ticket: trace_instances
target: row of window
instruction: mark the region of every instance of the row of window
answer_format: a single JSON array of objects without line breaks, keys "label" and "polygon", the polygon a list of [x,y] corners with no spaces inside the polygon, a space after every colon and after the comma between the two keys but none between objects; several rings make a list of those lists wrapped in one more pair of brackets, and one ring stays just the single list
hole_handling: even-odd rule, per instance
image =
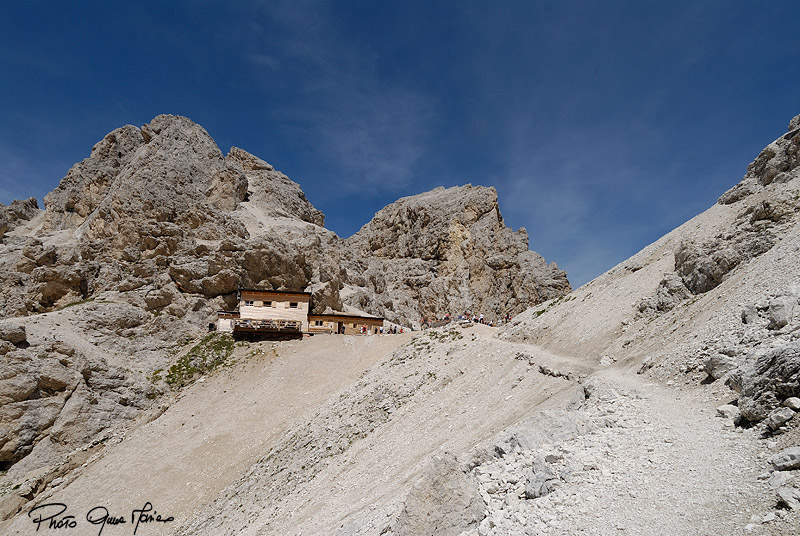
[{"label": "row of window", "polygon": [[[324,326],[324,321],[320,320],[315,320],[314,323],[315,326]],[[356,323],[352,323],[352,328],[357,328],[360,326]]]},{"label": "row of window", "polygon": [[[245,300],[243,305],[247,306],[268,307],[277,308],[279,302],[271,301],[263,301]],[[299,308],[299,302],[289,302],[288,307],[293,309]]]}]

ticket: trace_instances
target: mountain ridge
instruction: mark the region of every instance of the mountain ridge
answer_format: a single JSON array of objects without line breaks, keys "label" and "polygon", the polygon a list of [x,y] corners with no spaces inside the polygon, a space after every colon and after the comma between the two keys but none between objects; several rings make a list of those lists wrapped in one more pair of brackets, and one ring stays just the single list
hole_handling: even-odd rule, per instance
[{"label": "mountain ridge", "polygon": [[[89,157],[75,164],[54,190],[45,196],[43,211],[33,199],[0,207],[0,317],[13,333],[27,333],[19,340],[5,341],[0,357],[7,366],[0,387],[8,412],[0,416],[0,464],[20,470],[39,468],[156,406],[157,401],[172,390],[160,372],[178,366],[175,355],[185,351],[181,342],[201,338],[219,310],[233,310],[239,287],[312,291],[313,312],[360,311],[386,318],[395,325],[420,328],[424,316],[438,318],[459,312],[452,307],[485,313],[487,320],[514,313],[552,293],[569,291],[565,273],[543,263],[524,264],[531,255],[524,239],[483,250],[500,260],[496,267],[480,268],[485,277],[496,273],[503,287],[469,286],[460,287],[456,301],[420,299],[430,286],[456,288],[447,275],[436,274],[438,263],[409,256],[415,273],[377,268],[371,257],[324,228],[324,215],[309,202],[299,185],[265,161],[234,146],[225,156],[205,129],[183,116],[160,115],[141,127],[126,125],[110,132],[92,147]],[[460,189],[443,190],[435,202],[417,203],[417,210],[444,220],[455,216],[446,205],[460,196]],[[471,230],[486,245],[509,232],[499,221],[492,227]],[[496,206],[496,191],[470,188],[469,204],[481,204],[483,195]],[[536,268],[536,273],[517,276],[523,265]],[[430,228],[418,241],[447,230]],[[404,282],[409,275],[416,277],[412,286]],[[447,236],[433,238],[447,244]]]}]

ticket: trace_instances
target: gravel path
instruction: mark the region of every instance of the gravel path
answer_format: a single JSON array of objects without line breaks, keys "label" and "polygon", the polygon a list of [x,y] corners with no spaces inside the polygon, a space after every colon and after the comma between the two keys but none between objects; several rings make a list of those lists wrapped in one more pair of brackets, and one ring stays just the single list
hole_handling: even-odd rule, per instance
[{"label": "gravel path", "polygon": [[[490,514],[473,534],[493,534],[692,535],[773,534],[790,535],[798,534],[797,518],[782,510],[775,510],[774,494],[763,477],[768,470],[766,450],[754,431],[733,428],[730,421],[717,417],[715,407],[719,402],[706,400],[702,390],[681,390],[646,382],[640,377],[615,369],[603,369],[596,374],[598,386],[584,410],[598,427],[593,431],[557,445],[546,445],[537,452],[516,450],[491,465],[477,468],[482,494],[490,507]],[[552,493],[533,499],[524,499],[525,475],[536,459],[546,457],[551,470],[561,477]]]}]

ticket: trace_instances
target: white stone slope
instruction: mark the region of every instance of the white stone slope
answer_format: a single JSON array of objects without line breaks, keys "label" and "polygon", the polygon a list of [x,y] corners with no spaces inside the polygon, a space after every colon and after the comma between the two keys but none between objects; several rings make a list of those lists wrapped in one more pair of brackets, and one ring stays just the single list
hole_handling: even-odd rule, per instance
[{"label": "white stone slope", "polygon": [[[97,527],[89,528],[82,518],[93,506],[103,505],[113,513],[128,515],[149,500],[166,517],[172,514],[178,521],[158,532],[148,527],[145,534],[170,534],[189,518],[188,514],[216,495],[224,486],[233,481],[300,420],[312,412],[332,394],[358,379],[359,375],[394,348],[408,340],[408,334],[382,337],[343,336],[332,338],[319,336],[300,341],[266,342],[238,345],[226,367],[182,390],[162,402],[161,411],[112,435],[84,456],[77,468],[48,483],[32,502],[23,504],[24,508],[0,525],[1,534],[30,534],[35,527],[26,513],[34,506],[54,502],[64,502],[82,523],[80,534],[97,533]],[[106,527],[103,534],[131,534],[132,528],[128,525],[116,528]],[[6,507],[14,496],[9,489],[2,489]],[[29,481],[15,481],[25,487]]]},{"label": "white stone slope", "polygon": [[[720,202],[570,295],[533,308],[518,317],[503,335],[503,339],[536,343],[557,352],[572,354],[581,352],[597,363],[621,362],[664,379],[696,384],[705,379],[727,381],[738,390],[744,390],[745,416],[751,421],[760,421],[785,398],[800,394],[799,389],[788,384],[770,385],[776,396],[751,403],[752,366],[771,348],[794,348],[800,326],[800,263],[800,159],[797,154],[800,143],[800,115],[790,123],[790,131],[765,149],[749,167],[742,182],[720,198]],[[787,377],[796,378],[799,371],[789,368]],[[764,155],[772,156],[765,166]]]},{"label": "white stone slope", "polygon": [[[576,380],[589,370],[542,351],[534,357],[521,352],[528,346],[497,342],[489,328],[475,327],[464,330],[448,329],[425,332],[368,371],[360,380],[329,400],[307,421],[301,422],[212,503],[195,513],[179,534],[374,534],[389,530],[410,534],[418,533],[418,524],[403,513],[408,503],[407,496],[417,479],[425,477],[430,457],[450,452],[467,460],[491,458],[483,449],[476,453],[476,446],[493,444],[499,431],[526,420],[538,421],[540,410],[554,410],[551,420],[572,432],[575,417],[560,409],[576,396],[583,401],[583,392]],[[480,519],[463,519],[462,505],[446,496],[426,497],[421,508],[435,507],[452,518],[448,526],[427,528],[440,533],[457,532]],[[463,477],[465,507],[481,513],[482,509],[474,480]],[[446,464],[445,484],[462,473],[458,463]]]},{"label": "white stone slope", "polygon": [[[147,528],[147,534],[634,534],[741,534],[756,515],[773,534],[786,534],[796,518],[775,510],[768,482],[757,477],[769,467],[755,434],[734,430],[728,421],[715,416],[716,400],[703,400],[703,393],[660,387],[638,376],[612,367],[587,380],[593,368],[524,344],[497,341],[491,329],[477,326],[463,330],[438,330],[419,335],[389,356],[379,357],[379,351],[409,340],[409,336],[357,337],[318,336],[309,341],[240,347],[241,363],[188,388],[166,412],[41,494],[34,503],[63,502],[78,512],[102,503],[114,511],[126,511],[149,499],[163,513],[176,516],[175,524]],[[31,521],[22,512],[1,527],[4,534],[31,534]],[[122,528],[107,527],[108,534],[123,534]]]}]

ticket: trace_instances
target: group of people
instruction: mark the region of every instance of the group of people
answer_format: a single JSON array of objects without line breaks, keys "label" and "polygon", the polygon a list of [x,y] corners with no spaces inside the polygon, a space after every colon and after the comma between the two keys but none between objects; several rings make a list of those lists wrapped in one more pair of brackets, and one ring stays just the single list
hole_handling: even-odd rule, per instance
[{"label": "group of people", "polygon": [[[458,315],[457,320],[460,321],[470,321],[474,323],[478,323],[490,326],[491,327],[495,326],[497,322],[493,320],[486,320],[483,313],[470,313],[465,311],[463,314]],[[422,326],[431,325],[434,323],[428,319],[422,318],[420,322]],[[451,319],[451,315],[448,313],[442,318],[442,322],[449,323]],[[503,318],[505,324],[509,323],[511,319],[510,315],[507,312]]]}]

